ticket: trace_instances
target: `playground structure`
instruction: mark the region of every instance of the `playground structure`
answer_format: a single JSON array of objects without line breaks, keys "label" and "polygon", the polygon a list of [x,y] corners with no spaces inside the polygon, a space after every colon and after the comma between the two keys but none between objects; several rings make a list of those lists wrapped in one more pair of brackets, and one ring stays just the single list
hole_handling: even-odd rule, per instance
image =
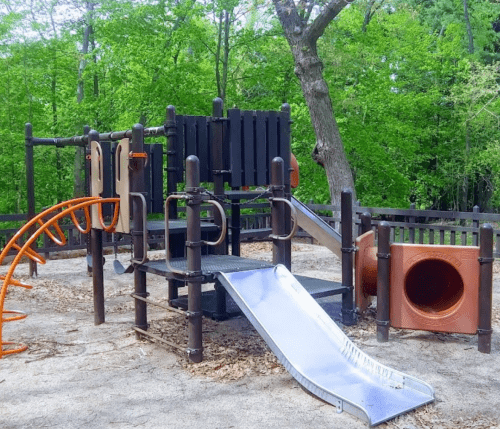
[{"label": "playground structure", "polygon": [[[352,195],[348,192],[342,193],[342,235],[338,233],[290,195],[289,163],[290,157],[289,110],[287,105],[279,112],[244,112],[230,108],[227,118],[222,118],[222,104],[216,99],[213,117],[176,117],[173,107],[167,108],[167,119],[163,127],[145,129],[139,124],[129,131],[100,134],[92,130],[88,135],[66,139],[29,139],[31,148],[37,144],[80,144],[90,147],[89,183],[91,199],[85,202],[86,233],[90,225],[95,324],[104,323],[102,232],[115,230],[132,236],[134,248],[130,266],[122,270],[134,273],[135,329],[138,336],[148,336],[147,305],[159,305],[147,298],[146,273],[160,275],[169,281],[169,306],[162,307],[176,312],[179,307],[187,309],[189,333],[187,354],[193,363],[203,359],[202,314],[222,320],[228,316],[228,294],[253,324],[291,374],[315,395],[375,425],[434,400],[433,388],[423,382],[379,364],[357,349],[311,297],[342,294],[342,322],[347,325],[355,323],[353,300],[352,255],[357,251],[352,242]],[[291,253],[290,239],[299,225],[342,258],[342,285],[290,275]],[[273,241],[273,264],[268,264],[239,257],[239,216],[242,200],[268,198],[272,208],[272,228],[270,237]],[[148,204],[145,168],[150,159],[145,148],[144,136],[167,135],[168,196],[165,201],[165,222],[147,221]],[[396,317],[383,313],[398,305],[391,302],[393,295],[383,295],[390,287],[379,287],[390,272],[389,257],[394,261],[401,259],[382,249],[377,255],[380,266],[375,270],[375,291],[380,297],[381,316],[377,318],[379,340],[386,340],[390,321]],[[147,260],[147,235],[159,233],[165,234],[165,261]],[[62,240],[57,224],[59,218],[75,212],[77,203],[69,202],[68,208],[36,230],[37,236],[54,228]],[[207,310],[204,306],[201,284],[215,281],[215,307]],[[201,222],[200,209],[202,203],[209,203],[215,206],[213,225]],[[491,257],[481,253],[482,282],[491,284]],[[104,221],[103,202],[115,204],[112,220],[107,226]],[[31,238],[20,248],[33,262],[42,262],[39,255],[30,250]],[[117,139],[118,144],[112,148],[113,162],[106,164],[104,145]],[[186,202],[186,220],[178,220],[176,203],[179,199]],[[2,287],[3,299],[8,285],[25,286],[14,282],[12,265]],[[188,287],[187,307],[178,295],[177,288],[186,283]],[[263,191],[241,191],[243,186],[260,186],[272,183]],[[478,324],[480,343],[488,334],[487,324]],[[214,183],[214,192],[209,192],[200,186],[202,181]],[[231,209],[231,224],[226,228],[224,208]],[[228,240],[224,237],[229,228],[232,253],[228,256]],[[104,189],[111,189],[116,198],[106,198]],[[178,184],[185,180],[185,191],[177,192]],[[379,231],[379,246],[383,246],[384,233]],[[28,223],[23,232],[35,226],[37,221]],[[489,334],[491,339],[491,301],[490,297]],[[224,189],[225,183],[231,187],[231,192]],[[488,252],[486,243],[480,252]],[[293,321],[293,329],[284,330]],[[357,274],[363,271],[358,265]]]}]

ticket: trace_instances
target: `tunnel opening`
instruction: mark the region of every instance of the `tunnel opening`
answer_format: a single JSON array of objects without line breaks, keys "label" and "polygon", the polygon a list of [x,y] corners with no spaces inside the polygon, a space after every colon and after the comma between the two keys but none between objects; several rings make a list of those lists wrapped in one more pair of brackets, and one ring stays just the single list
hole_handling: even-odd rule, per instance
[{"label": "tunnel opening", "polygon": [[427,313],[438,314],[445,314],[449,312],[457,305],[464,293],[464,283],[458,271],[449,263],[443,260],[429,259],[417,263],[408,271],[405,281],[405,292],[407,297],[411,304],[420,310]]}]

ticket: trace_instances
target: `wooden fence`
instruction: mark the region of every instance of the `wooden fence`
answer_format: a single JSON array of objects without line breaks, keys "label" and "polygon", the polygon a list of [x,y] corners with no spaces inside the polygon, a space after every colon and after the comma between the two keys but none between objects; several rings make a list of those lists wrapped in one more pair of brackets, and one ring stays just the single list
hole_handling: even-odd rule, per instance
[{"label": "wooden fence", "polygon": [[[494,228],[495,242],[494,257],[500,257],[500,214],[480,213],[478,207],[471,212],[419,210],[412,208],[407,210],[383,208],[373,208],[356,206],[352,208],[355,224],[358,226],[354,232],[354,239],[358,235],[361,228],[360,216],[364,213],[370,213],[372,217],[372,228],[376,231],[377,226],[380,221],[387,221],[391,229],[391,242],[398,242],[426,244],[469,245],[477,245],[479,237],[479,226],[484,223],[491,223]],[[242,206],[241,221],[242,230],[241,239],[247,241],[266,238],[270,230],[270,211],[268,202],[253,202]],[[64,246],[56,246],[45,234],[42,242],[38,242],[38,251],[46,256],[53,252],[77,250],[86,248],[85,238],[71,222],[60,226],[66,233],[68,243]],[[310,208],[334,228],[340,228],[340,219],[331,214],[340,212],[340,207],[316,204],[307,204]],[[130,237],[104,233],[104,247],[130,245]],[[0,249],[16,233],[18,229],[2,229],[0,233]],[[15,221],[26,221],[27,215],[0,215],[0,222]],[[163,242],[163,236],[154,236],[149,239],[150,246]],[[210,214],[210,206],[205,206],[206,216],[203,220],[209,222],[213,220]],[[299,231],[299,237],[311,237],[303,231]],[[230,221],[230,206],[227,205],[229,221]],[[179,207],[180,214],[184,211],[184,207]]]},{"label": "wooden fence", "polygon": [[[494,253],[495,257],[500,257],[500,231],[499,227],[500,221],[500,214],[486,213],[480,213],[478,207],[474,207],[473,212],[418,210],[412,205],[410,209],[373,208],[357,206],[353,207],[353,214],[357,226],[354,238],[361,232],[361,215],[368,212],[372,218],[372,229],[376,232],[377,226],[380,221],[385,221],[389,223],[391,230],[390,236],[391,242],[446,245],[478,245],[480,224],[489,223],[493,225],[495,246]],[[338,227],[340,223],[340,218],[331,215],[340,211],[340,207],[316,204],[308,204],[309,208],[319,215],[333,227]]]}]

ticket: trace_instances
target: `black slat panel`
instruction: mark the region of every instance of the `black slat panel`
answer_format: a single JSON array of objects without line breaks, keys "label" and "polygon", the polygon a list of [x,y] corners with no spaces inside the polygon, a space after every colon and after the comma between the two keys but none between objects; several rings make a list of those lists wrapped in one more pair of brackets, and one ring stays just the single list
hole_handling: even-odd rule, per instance
[{"label": "black slat panel", "polygon": [[290,185],[290,175],[289,171],[290,165],[290,131],[289,116],[288,112],[281,111],[279,115],[280,122],[279,133],[279,156],[283,159],[284,163],[284,181],[286,185]]},{"label": "black slat panel", "polygon": [[197,146],[198,150],[197,155],[200,161],[200,182],[209,182],[209,153],[210,155],[208,136],[207,119],[204,115],[196,118],[197,130]]},{"label": "black slat panel", "polygon": [[[212,131],[213,122],[207,116],[207,121],[208,151],[209,152],[208,159],[208,175],[207,182],[213,182],[214,179],[213,174],[213,168],[214,170],[213,163],[213,129]],[[222,142],[223,152],[223,156],[225,156],[224,152],[229,152],[228,150],[223,149],[228,147],[229,146],[224,146],[224,138]]]},{"label": "black slat panel", "polygon": [[242,164],[244,167],[244,185],[249,186],[255,185],[255,151],[254,128],[254,120],[252,111],[244,111],[242,114],[242,119],[243,133],[242,139],[244,144],[242,158]]},{"label": "black slat panel", "polygon": [[177,182],[183,182],[184,178],[184,167],[185,151],[184,153],[185,141],[184,116],[178,116],[177,114],[176,119],[177,131],[177,136],[175,144],[175,150],[176,154],[175,159],[175,163],[177,178]]},{"label": "black slat panel", "polygon": [[229,143],[230,159],[231,181],[230,185],[233,187],[238,187],[242,186],[242,179],[241,148],[241,115],[239,109],[228,109],[229,127]]},{"label": "black slat panel", "polygon": [[185,148],[186,152],[184,157],[186,158],[191,155],[198,155],[197,146],[197,134],[196,125],[197,117],[193,116],[186,116],[185,119]]},{"label": "black slat panel", "polygon": [[279,155],[278,136],[278,125],[277,112],[271,110],[268,114],[268,125],[267,129],[268,143],[268,153],[269,167],[267,171],[267,178],[269,185],[271,182],[271,163],[273,159]]},{"label": "black slat panel", "polygon": [[255,131],[256,163],[255,161],[256,169],[256,182],[255,184],[260,186],[269,184],[267,171],[269,168],[269,160],[267,154],[267,144],[266,121],[266,112],[260,111],[256,111],[255,127]]},{"label": "black slat panel", "polygon": [[[229,125],[226,120],[223,124],[223,159],[224,165],[223,169],[226,171],[231,171],[231,165],[230,156],[231,152],[229,148],[230,148],[230,138]],[[230,173],[225,173],[224,180],[225,182],[230,183],[231,181],[231,177]]]},{"label": "black slat panel", "polygon": [[152,197],[152,202],[151,213],[163,213],[163,164],[164,166],[163,157],[163,146],[160,144],[152,144],[151,147],[151,160],[152,172],[153,172],[151,181],[152,185],[151,193]]}]

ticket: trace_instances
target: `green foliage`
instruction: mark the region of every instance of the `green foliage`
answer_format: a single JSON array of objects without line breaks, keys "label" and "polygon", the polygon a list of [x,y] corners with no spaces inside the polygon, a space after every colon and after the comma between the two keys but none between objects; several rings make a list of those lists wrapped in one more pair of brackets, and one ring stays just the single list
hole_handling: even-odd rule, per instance
[{"label": "green foliage", "polygon": [[[166,105],[175,105],[178,114],[210,114],[213,98],[217,95],[216,62],[223,64],[216,54],[220,32],[220,11],[232,12],[229,33],[225,106],[258,110],[279,109],[284,101],[292,105],[292,149],[300,164],[300,185],[293,194],[305,202],[328,203],[330,198],[325,171],[310,158],[316,140],[299,82],[294,73],[294,61],[273,10],[263,1],[221,1],[204,3],[193,0],[104,0],[90,15],[56,23],[55,32],[50,23],[50,12],[66,0],[32,2],[18,0],[13,11],[0,9],[0,187],[0,213],[26,212],[26,190],[24,159],[24,123],[31,122],[36,137],[69,136],[81,133],[85,123],[100,131],[127,129],[138,121],[149,127],[163,124]],[[493,210],[500,207],[500,153],[498,135],[500,117],[498,57],[500,43],[493,23],[498,21],[500,3],[483,0],[468,2],[475,52],[468,53],[468,37],[461,0],[428,0],[392,1],[377,10],[363,33],[362,28],[368,2],[360,0],[344,10],[320,39],[319,48],[338,123],[355,180],[357,194],[363,205],[406,207],[412,202],[423,208],[454,209],[476,205]],[[35,182],[37,210],[73,196],[74,148],[35,147]],[[82,41],[89,24],[92,30],[87,54],[82,54]],[[35,23],[30,9],[36,4],[45,19]],[[83,85],[84,98],[77,102],[78,83]]]}]

